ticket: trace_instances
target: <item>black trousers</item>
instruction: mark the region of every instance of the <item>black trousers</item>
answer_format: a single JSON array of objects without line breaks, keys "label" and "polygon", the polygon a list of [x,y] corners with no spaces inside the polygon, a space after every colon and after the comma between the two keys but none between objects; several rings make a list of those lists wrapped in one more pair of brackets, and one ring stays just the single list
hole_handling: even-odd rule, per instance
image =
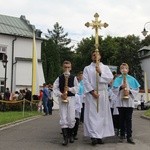
[{"label": "black trousers", "polygon": [[113,113],[114,109],[112,108],[111,107],[111,111],[113,123],[115,129],[120,129],[120,125],[119,122],[120,124],[119,118],[119,114],[117,115],[113,115]]},{"label": "black trousers", "polygon": [[133,108],[129,107],[120,107],[118,108],[119,112],[120,124],[121,134],[120,132],[121,136],[125,136],[125,130],[127,133],[127,139],[131,138],[132,136],[132,118]]},{"label": "black trousers", "polygon": [[141,102],[141,110],[144,110],[144,102]]},{"label": "black trousers", "polygon": [[86,104],[82,103],[81,114],[80,118],[80,122],[84,123],[84,109],[85,105]]},{"label": "black trousers", "polygon": [[49,99],[47,104],[48,108],[49,114],[53,114],[52,113],[53,101]]},{"label": "black trousers", "polygon": [[80,122],[79,118],[75,118],[76,120],[75,127],[74,125],[73,131],[73,135],[74,137],[77,136],[79,126],[79,122]]}]

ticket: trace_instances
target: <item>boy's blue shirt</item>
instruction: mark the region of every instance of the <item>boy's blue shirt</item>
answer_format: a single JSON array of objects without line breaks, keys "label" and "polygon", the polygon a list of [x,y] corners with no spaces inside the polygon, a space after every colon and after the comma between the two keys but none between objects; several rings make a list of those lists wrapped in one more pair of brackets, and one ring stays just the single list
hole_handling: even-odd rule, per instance
[{"label": "boy's blue shirt", "polygon": [[79,86],[78,95],[82,95],[84,92],[83,82],[82,79],[79,83]]}]

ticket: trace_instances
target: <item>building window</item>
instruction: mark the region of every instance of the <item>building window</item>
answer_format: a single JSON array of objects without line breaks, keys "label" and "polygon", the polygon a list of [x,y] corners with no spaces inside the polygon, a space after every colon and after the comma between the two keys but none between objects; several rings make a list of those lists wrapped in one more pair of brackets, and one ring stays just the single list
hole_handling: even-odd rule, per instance
[{"label": "building window", "polygon": [[4,93],[4,81],[0,80],[0,92],[3,93]]},{"label": "building window", "polygon": [[[5,53],[6,55],[7,46],[5,45],[0,44],[0,61],[2,61],[4,56]],[[2,78],[0,78],[0,92],[4,93],[4,79]]]},{"label": "building window", "polygon": [[3,55],[5,54],[1,53],[0,54],[0,60],[3,60]]},{"label": "building window", "polygon": [[0,45],[0,53],[6,53],[7,46]]},{"label": "building window", "polygon": [[0,60],[2,60],[4,52],[6,55],[6,52],[7,46],[0,45]]},{"label": "building window", "polygon": [[0,45],[0,60],[4,59],[3,58],[3,54],[7,54],[6,53],[7,46]]}]

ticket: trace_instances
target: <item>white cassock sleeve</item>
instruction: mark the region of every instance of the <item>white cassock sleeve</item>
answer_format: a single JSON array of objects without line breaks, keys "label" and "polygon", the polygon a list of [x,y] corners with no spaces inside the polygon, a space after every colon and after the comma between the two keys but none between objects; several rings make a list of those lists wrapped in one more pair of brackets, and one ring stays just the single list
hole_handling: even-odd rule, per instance
[{"label": "white cassock sleeve", "polygon": [[104,65],[101,65],[101,74],[99,82],[102,83],[110,83],[113,78],[113,75],[111,71],[108,66]]},{"label": "white cassock sleeve", "polygon": [[88,93],[93,90],[94,90],[90,82],[88,81],[91,81],[87,78],[89,78],[88,75],[88,69],[89,68],[85,67],[83,73],[83,79],[84,89],[84,93]]},{"label": "white cassock sleeve", "polygon": [[59,89],[59,76],[55,81],[53,85],[53,92],[56,97],[61,97],[61,93],[62,94]]},{"label": "white cassock sleeve", "polygon": [[[59,76],[55,81],[53,87],[53,91],[55,96],[57,97],[61,97],[62,93],[60,92],[59,85]],[[69,91],[74,94],[76,94],[78,91],[78,82],[76,76],[74,79],[74,87],[69,88]]]},{"label": "white cassock sleeve", "polygon": [[120,92],[119,94],[120,90],[119,92],[120,87],[120,85],[118,88],[114,88],[114,86],[112,89],[113,93],[117,96],[115,97],[119,96]]},{"label": "white cassock sleeve", "polygon": [[[137,95],[139,92],[139,88],[136,89],[132,90],[134,89],[130,89],[131,94],[131,98],[134,99],[135,99]],[[115,88],[114,87],[112,88],[113,92],[116,96],[119,96],[120,92],[120,90],[119,90],[121,86],[121,84],[119,87]]]},{"label": "white cassock sleeve", "polygon": [[134,100],[139,92],[139,88],[135,90],[131,89],[130,88],[130,92],[132,93],[132,97]]},{"label": "white cassock sleeve", "polygon": [[79,87],[77,78],[75,76],[74,81],[74,87],[69,88],[69,91],[74,94],[75,94],[79,91],[78,90]]}]

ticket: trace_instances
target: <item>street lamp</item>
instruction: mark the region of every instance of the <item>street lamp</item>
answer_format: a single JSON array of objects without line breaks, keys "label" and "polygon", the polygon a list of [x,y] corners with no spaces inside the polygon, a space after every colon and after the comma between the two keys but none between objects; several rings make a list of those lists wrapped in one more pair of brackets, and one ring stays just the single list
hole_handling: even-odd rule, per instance
[{"label": "street lamp", "polygon": [[148,31],[146,29],[146,25],[150,23],[150,22],[146,22],[144,25],[144,28],[142,32],[141,32],[145,37],[147,35]]},{"label": "street lamp", "polygon": [[7,72],[7,62],[8,64],[7,55],[5,54],[3,54],[3,59],[2,60],[3,66],[5,69],[5,75],[4,88],[4,101],[5,99],[6,86]]}]

